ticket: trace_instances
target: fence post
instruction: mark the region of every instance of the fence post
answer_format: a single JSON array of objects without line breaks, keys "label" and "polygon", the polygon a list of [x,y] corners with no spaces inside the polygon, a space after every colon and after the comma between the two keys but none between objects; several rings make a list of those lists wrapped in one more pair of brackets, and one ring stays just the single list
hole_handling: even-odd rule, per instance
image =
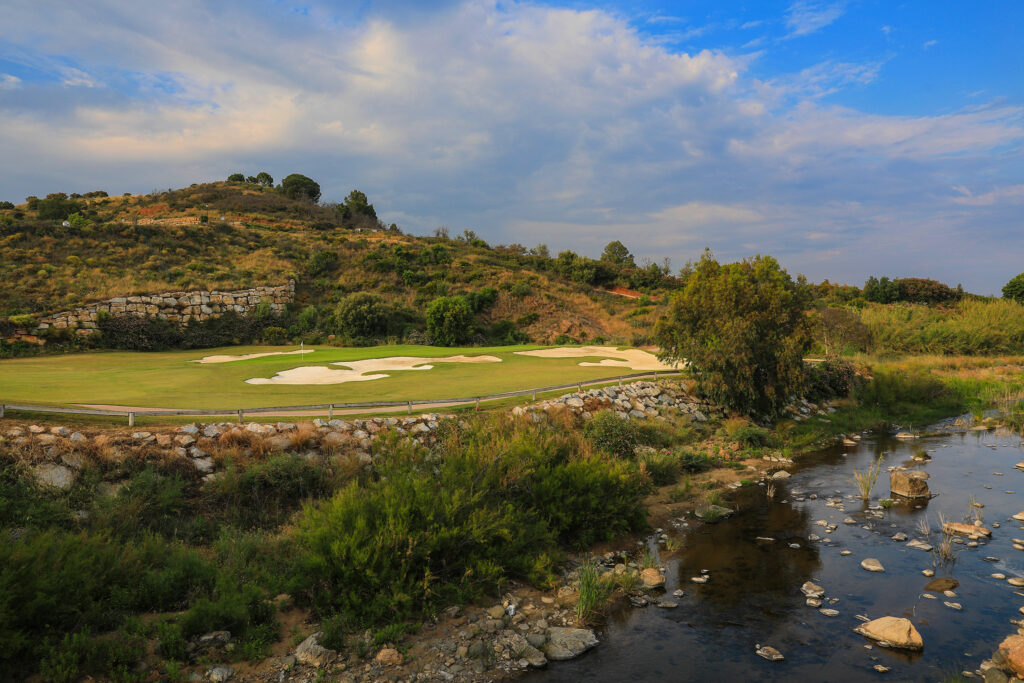
[{"label": "fence post", "polygon": [[578,392],[581,393],[582,393],[582,382],[578,382]]},{"label": "fence post", "polygon": [[537,392],[535,388],[532,393],[532,400],[535,401],[537,400]]},{"label": "fence post", "polygon": [[128,415],[128,425],[129,427],[133,427],[135,423],[135,413],[133,412],[129,412]]},{"label": "fence post", "polygon": [[334,406],[335,405],[331,404],[329,406],[329,410],[328,414],[329,420],[330,421],[334,419]]},{"label": "fence post", "polygon": [[618,379],[618,384],[620,388],[623,384],[623,381],[621,375]]},{"label": "fence post", "polygon": [[5,413],[5,406],[4,404],[0,404],[0,418],[3,418]]},{"label": "fence post", "polygon": [[243,424],[243,410],[238,408],[237,413],[237,419],[239,424]]},{"label": "fence post", "polygon": [[408,401],[407,404],[407,410],[408,414],[411,414],[412,412],[412,405],[411,401]]},{"label": "fence post", "polygon": [[478,396],[476,399],[475,406],[475,410],[478,411],[479,411],[480,407],[480,399]]},{"label": "fence post", "polygon": [[656,370],[654,373],[654,378],[656,382],[658,378],[658,373]]}]

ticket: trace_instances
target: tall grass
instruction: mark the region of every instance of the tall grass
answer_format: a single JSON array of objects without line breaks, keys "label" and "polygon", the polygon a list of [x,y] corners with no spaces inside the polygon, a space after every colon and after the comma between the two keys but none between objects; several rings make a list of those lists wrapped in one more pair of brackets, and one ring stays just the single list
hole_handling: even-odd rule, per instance
[{"label": "tall grass", "polygon": [[866,471],[854,470],[853,474],[855,483],[857,486],[860,498],[865,501],[869,501],[871,497],[871,492],[878,478],[881,468],[881,456],[870,465]]},{"label": "tall grass", "polygon": [[578,571],[578,599],[576,607],[577,618],[586,623],[594,623],[604,611],[615,589],[614,582],[603,576],[594,562],[588,561],[583,564]]},{"label": "tall grass", "polygon": [[861,313],[861,320],[870,330],[876,352],[918,353],[952,355],[983,355],[1024,352],[1024,306],[1011,300],[988,300],[966,299],[950,307],[938,307],[913,304],[868,305]]}]

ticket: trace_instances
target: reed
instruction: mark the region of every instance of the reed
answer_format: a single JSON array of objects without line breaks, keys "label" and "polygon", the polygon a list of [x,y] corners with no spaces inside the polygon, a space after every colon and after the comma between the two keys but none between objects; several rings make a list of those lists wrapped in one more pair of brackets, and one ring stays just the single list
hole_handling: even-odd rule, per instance
[{"label": "reed", "polygon": [[872,490],[877,481],[881,468],[881,456],[870,465],[866,471],[854,470],[853,474],[854,478],[854,482],[857,486],[860,498],[865,502],[870,500]]}]

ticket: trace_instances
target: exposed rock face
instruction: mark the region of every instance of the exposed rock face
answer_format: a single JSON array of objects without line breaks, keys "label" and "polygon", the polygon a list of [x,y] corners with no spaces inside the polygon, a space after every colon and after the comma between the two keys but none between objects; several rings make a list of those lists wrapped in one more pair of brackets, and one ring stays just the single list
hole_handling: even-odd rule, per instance
[{"label": "exposed rock face", "polygon": [[559,661],[571,659],[596,646],[598,641],[593,631],[588,629],[566,628],[553,627],[547,630],[548,641],[545,645],[544,653],[549,660]]},{"label": "exposed rock face", "polygon": [[375,661],[380,664],[391,666],[400,666],[403,662],[403,658],[397,649],[391,648],[382,648],[375,657]]},{"label": "exposed rock face", "polygon": [[900,470],[896,469],[890,475],[890,494],[911,499],[926,499],[930,497],[930,492],[927,481],[930,476],[924,472]]},{"label": "exposed rock face", "polygon": [[999,650],[1004,657],[1007,664],[1019,678],[1024,676],[1024,636],[1015,634],[1007,637],[999,646]]},{"label": "exposed rock face", "polygon": [[41,485],[48,486],[63,490],[70,488],[74,481],[74,471],[62,465],[48,464],[37,465],[34,469],[35,475],[37,480]]},{"label": "exposed rock face", "polygon": [[895,648],[911,650],[922,650],[924,644],[920,634],[908,619],[888,616],[865,623],[853,630],[858,633],[879,643]]},{"label": "exposed rock face", "polygon": [[204,320],[217,317],[229,311],[244,315],[251,312],[262,303],[266,303],[273,314],[281,312],[284,306],[294,301],[294,281],[278,286],[261,286],[249,289],[229,292],[213,291],[183,291],[111,298],[69,311],[58,313],[42,318],[37,325],[37,330],[77,328],[80,335],[88,335],[97,329],[97,323],[101,313],[117,316],[150,316],[162,318],[177,324],[186,325],[193,320]]},{"label": "exposed rock face", "polygon": [[297,648],[295,652],[295,659],[301,664],[312,666],[319,668],[330,665],[337,657],[337,652],[323,647],[319,643],[319,639],[323,633],[318,632],[313,634],[303,641]]}]

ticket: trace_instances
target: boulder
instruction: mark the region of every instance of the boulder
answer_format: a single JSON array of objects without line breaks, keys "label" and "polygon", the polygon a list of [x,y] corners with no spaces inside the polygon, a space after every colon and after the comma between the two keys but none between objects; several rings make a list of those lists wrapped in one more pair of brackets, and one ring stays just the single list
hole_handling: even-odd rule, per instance
[{"label": "boulder", "polygon": [[807,598],[820,598],[825,595],[825,591],[822,587],[807,580],[801,587],[801,591]]},{"label": "boulder", "polygon": [[1024,636],[1015,634],[1009,636],[1002,641],[999,646],[999,651],[1003,656],[1006,663],[1018,677],[1024,676]]},{"label": "boulder", "polygon": [[34,468],[35,477],[41,485],[52,487],[63,490],[70,488],[74,481],[74,471],[65,466],[47,463],[39,465]]},{"label": "boulder", "polygon": [[910,499],[926,499],[930,497],[930,492],[927,481],[930,476],[925,472],[901,470],[897,469],[890,473],[890,494]]},{"label": "boulder", "polygon": [[971,524],[954,522],[946,522],[943,526],[943,534],[965,536],[973,540],[991,537],[991,530],[984,527]]},{"label": "boulder", "polygon": [[403,659],[401,654],[396,648],[387,648],[387,647],[380,650],[375,657],[375,662],[387,666],[401,666]]},{"label": "boulder", "polygon": [[911,650],[923,650],[923,640],[911,621],[905,618],[887,616],[864,623],[853,630],[859,634],[890,647]]},{"label": "boulder", "polygon": [[553,627],[548,629],[547,635],[548,640],[544,648],[544,653],[549,660],[559,661],[571,659],[596,646],[599,642],[592,630],[586,629]]},{"label": "boulder", "polygon": [[220,665],[212,668],[206,673],[209,680],[215,683],[223,683],[232,679],[234,675],[234,671],[232,667],[224,665]]},{"label": "boulder", "polygon": [[878,559],[871,558],[867,558],[861,562],[861,567],[866,570],[870,572],[884,572],[885,570],[883,566]]},{"label": "boulder", "polygon": [[645,568],[640,574],[641,581],[642,581],[645,588],[657,588],[663,586],[666,581],[665,577],[661,572],[654,568]]},{"label": "boulder", "polygon": [[301,664],[320,668],[330,665],[337,657],[337,652],[326,648],[319,644],[319,639],[322,635],[322,632],[318,632],[311,635],[307,638],[296,648],[295,655],[296,661]]},{"label": "boulder", "polygon": [[770,661],[780,661],[784,659],[784,657],[775,647],[764,645],[766,646],[757,645],[755,651],[756,654],[761,657]]}]

